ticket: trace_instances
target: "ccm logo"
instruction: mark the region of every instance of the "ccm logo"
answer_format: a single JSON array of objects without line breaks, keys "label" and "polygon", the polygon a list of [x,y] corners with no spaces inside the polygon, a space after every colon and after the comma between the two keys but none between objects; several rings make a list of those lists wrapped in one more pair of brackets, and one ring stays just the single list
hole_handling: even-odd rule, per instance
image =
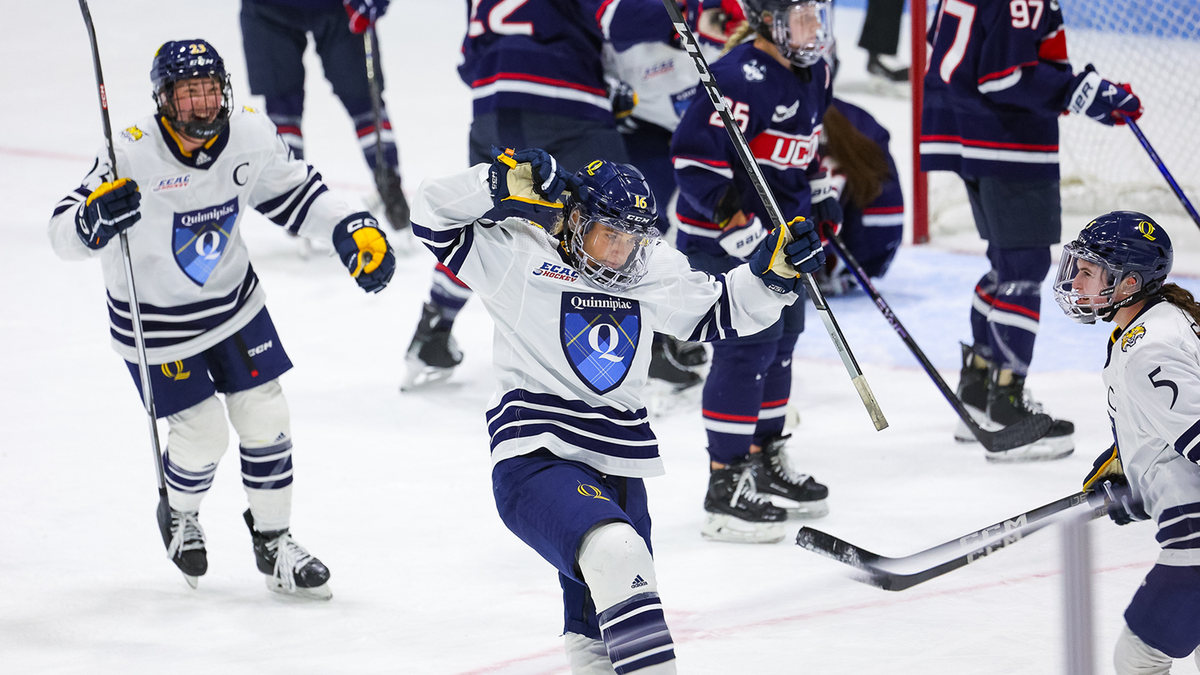
[{"label": "ccm logo", "polygon": [[273,340],[247,350],[247,354],[250,358],[258,355],[264,352],[269,349],[273,346]]}]

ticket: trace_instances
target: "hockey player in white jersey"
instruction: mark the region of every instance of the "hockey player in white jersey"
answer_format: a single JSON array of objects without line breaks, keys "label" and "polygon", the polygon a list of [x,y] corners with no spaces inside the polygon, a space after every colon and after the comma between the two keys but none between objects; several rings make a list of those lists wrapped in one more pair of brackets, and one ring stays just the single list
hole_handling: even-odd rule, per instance
[{"label": "hockey player in white jersey", "polygon": [[386,287],[396,262],[384,235],[370,215],[330,192],[312,167],[292,157],[267,116],[246,109],[233,113],[231,89],[222,59],[210,44],[199,39],[167,42],[155,53],[151,73],[158,112],[119,133],[115,141],[116,167],[111,166],[107,149],[102,150],[81,185],[59,202],[48,227],[54,251],[66,261],[100,257],[106,286],[112,343],[141,389],[121,247],[110,241],[124,230],[127,234],[157,415],[169,422],[168,444],[163,459],[170,511],[157,514],[168,555],[194,588],[207,569],[205,538],[197,513],[229,441],[225,409],[238,436],[242,475],[250,506],[243,516],[251,534],[257,565],[273,591],[317,598],[330,598],[328,569],[294,540],[290,533],[292,459],[288,409],[277,378],[291,366],[265,306],[265,297],[239,232],[244,211],[252,207],[292,233],[315,239],[329,238],[359,285],[370,293]]},{"label": "hockey player in white jersey", "polygon": [[494,321],[494,366],[500,383],[487,415],[492,451],[494,496],[504,524],[558,570],[564,594],[566,647],[574,673],[675,673],[674,650],[657,591],[644,478],[661,474],[663,467],[639,392],[646,381],[654,331],[689,340],[710,340],[759,332],[776,322],[783,308],[797,300],[798,269],[810,272],[823,264],[823,252],[810,224],[800,219],[770,236],[746,264],[714,277],[691,269],[685,257],[659,239],[655,198],[635,167],[597,159],[571,176],[541,149],[498,152],[493,163],[422,183],[414,202],[412,231],[450,270],[479,294]]},{"label": "hockey player in white jersey", "polygon": [[1103,374],[1115,444],[1098,458],[1083,487],[1108,500],[1109,514],[1119,525],[1154,518],[1162,552],[1125,611],[1126,626],[1117,641],[1114,658],[1117,675],[1160,675],[1169,672],[1173,660],[1195,653],[1200,664],[1200,462],[1200,306],[1189,291],[1165,281],[1173,263],[1171,239],[1148,215],[1120,210],[1096,218],[1064,249],[1054,284],[1056,300],[1068,316],[1081,323],[1094,323],[1097,318],[1114,324]]}]

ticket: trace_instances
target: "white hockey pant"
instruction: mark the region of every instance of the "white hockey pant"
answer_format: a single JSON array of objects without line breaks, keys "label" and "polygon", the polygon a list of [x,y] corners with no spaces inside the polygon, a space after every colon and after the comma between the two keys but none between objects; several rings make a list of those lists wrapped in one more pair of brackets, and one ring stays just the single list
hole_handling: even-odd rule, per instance
[{"label": "white hockey pant", "polygon": [[198,511],[200,503],[210,486],[218,464],[228,446],[229,434],[225,408],[239,437],[243,479],[256,529],[264,532],[289,527],[292,477],[290,419],[287,404],[277,379],[251,389],[226,395],[225,407],[215,395],[166,419],[169,425],[168,448],[164,458],[169,501],[172,508],[179,511]]},{"label": "white hockey pant", "polygon": [[575,634],[565,635],[566,648],[574,675],[604,675],[634,673],[641,675],[672,675],[676,673],[673,644],[658,595],[653,560],[644,540],[628,523],[616,522],[598,526],[586,535],[580,545],[578,563],[595,605],[603,640],[599,641]]},{"label": "white hockey pant", "polygon": [[[1173,660],[1170,656],[1146,644],[1125,625],[1117,642],[1114,655],[1114,664],[1117,675],[1164,675],[1169,673]],[[1198,667],[1200,667],[1200,649],[1193,654]]]}]

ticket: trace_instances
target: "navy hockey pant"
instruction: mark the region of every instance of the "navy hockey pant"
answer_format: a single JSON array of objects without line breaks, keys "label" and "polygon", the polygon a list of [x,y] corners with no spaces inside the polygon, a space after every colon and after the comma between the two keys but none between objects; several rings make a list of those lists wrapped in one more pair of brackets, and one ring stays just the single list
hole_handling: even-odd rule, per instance
[{"label": "navy hockey pant", "polygon": [[[312,35],[327,79],[353,121],[367,163],[374,171],[376,164],[376,129],[367,74],[363,36],[350,33],[344,9],[336,4],[327,9],[301,8],[244,0],[240,16],[249,82],[252,94],[265,96],[267,113],[297,158],[304,157],[301,123],[303,113],[305,72],[302,57],[307,46],[308,34]],[[394,171],[398,168],[398,154],[385,106],[381,111],[383,148],[386,165]],[[379,53],[375,50],[377,74],[382,93],[383,76],[378,64]]]}]

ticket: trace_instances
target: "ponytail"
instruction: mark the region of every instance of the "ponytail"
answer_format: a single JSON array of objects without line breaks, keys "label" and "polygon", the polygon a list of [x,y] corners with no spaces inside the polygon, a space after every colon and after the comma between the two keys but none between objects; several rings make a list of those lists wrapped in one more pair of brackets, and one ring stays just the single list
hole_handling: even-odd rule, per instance
[{"label": "ponytail", "polygon": [[740,44],[749,36],[754,32],[751,28],[748,21],[743,21],[731,32],[727,38],[721,53],[723,55]]},{"label": "ponytail", "polygon": [[882,194],[883,182],[892,178],[886,155],[881,147],[855,127],[834,105],[830,105],[824,115],[823,122],[826,139],[826,154],[837,163],[838,170],[846,176],[846,191],[849,203],[861,210],[870,204]]},{"label": "ponytail", "polygon": [[1185,289],[1173,283],[1166,283],[1158,293],[1169,303],[1177,307],[1190,316],[1191,320],[1198,325],[1200,325],[1200,303],[1197,303],[1192,293]]}]

